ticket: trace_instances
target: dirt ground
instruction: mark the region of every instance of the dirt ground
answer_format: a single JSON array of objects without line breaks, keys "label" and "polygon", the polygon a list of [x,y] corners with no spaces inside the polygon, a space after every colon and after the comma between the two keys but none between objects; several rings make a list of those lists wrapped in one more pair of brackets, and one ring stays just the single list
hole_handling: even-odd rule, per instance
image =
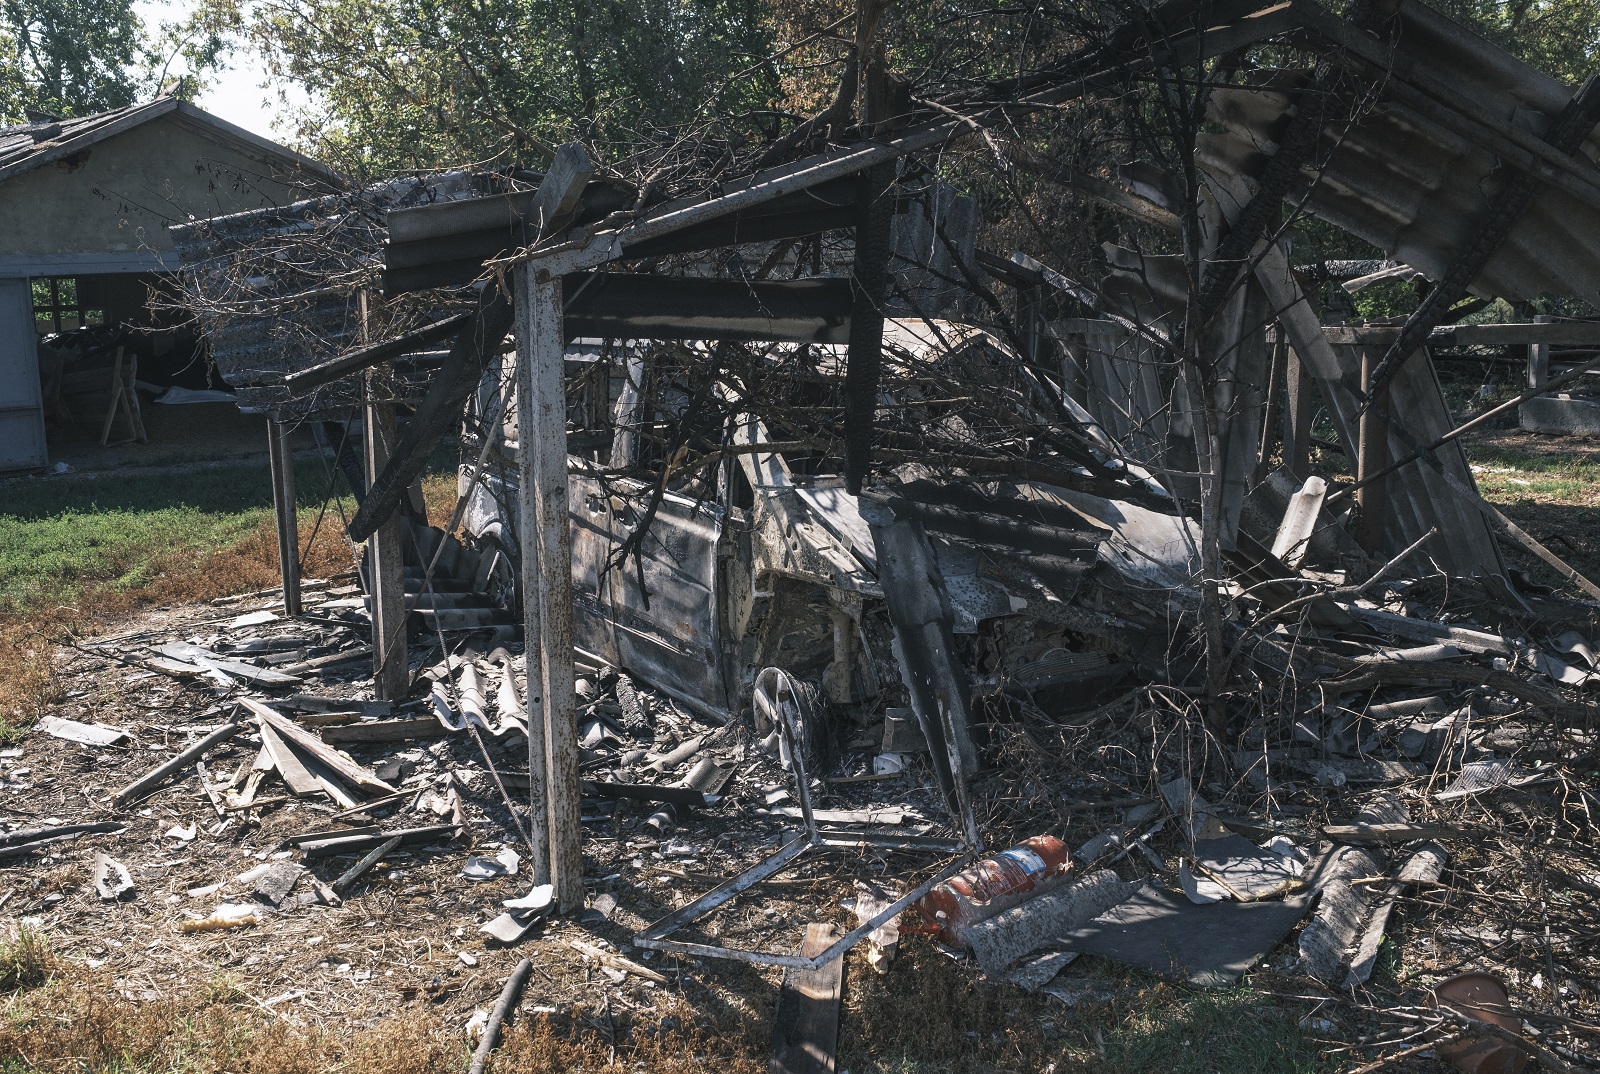
[{"label": "dirt ground", "polygon": [[[336,824],[336,806],[263,783],[257,808],[219,814],[193,768],[124,810],[110,796],[232,710],[229,691],[128,666],[111,654],[141,640],[188,638],[212,645],[297,632],[326,640],[341,628],[286,621],[230,632],[227,621],[272,603],[260,600],[164,608],[120,625],[121,642],[59,652],[60,716],[124,728],[131,740],[112,747],[83,746],[36,732],[0,757],[0,825],[9,830],[110,819],[126,826],[120,832],[88,835],[3,863],[0,902],[8,916],[46,934],[60,958],[134,1005],[209,994],[296,1031],[359,1033],[408,1017],[459,1049],[520,958],[534,960],[534,980],[520,1008],[530,1025],[555,1026],[613,1057],[668,1027],[698,1040],[711,1069],[763,1065],[780,973],[721,959],[676,959],[630,946],[637,930],[777,848],[796,822],[769,810],[794,801],[786,775],[743,725],[712,729],[655,697],[652,742],[599,742],[587,763],[614,778],[669,778],[616,765],[615,756],[638,744],[660,751],[693,734],[710,734],[703,751],[736,768],[723,800],[659,835],[643,823],[656,806],[622,802],[584,816],[586,912],[553,921],[519,944],[501,948],[478,929],[530,885],[524,860],[516,876],[471,881],[462,875],[469,858],[522,848],[481,752],[467,734],[345,748],[357,762],[388,772],[410,793],[394,805]],[[1174,1025],[1223,1040],[1229,1002],[1254,1010],[1258,1069],[1338,1069],[1362,1051],[1396,1040],[1395,1011],[1420,1011],[1429,984],[1468,967],[1495,970],[1552,1039],[1577,1049],[1600,996],[1600,860],[1594,848],[1593,735],[1571,730],[1511,735],[1511,749],[1550,776],[1532,786],[1445,804],[1430,801],[1431,778],[1400,788],[1352,785],[1335,790],[1301,777],[1262,788],[1217,769],[1205,792],[1231,814],[1316,847],[1320,824],[1349,818],[1377,794],[1401,791],[1417,818],[1459,827],[1441,883],[1401,896],[1377,975],[1354,995],[1322,987],[1299,970],[1292,935],[1238,988],[1208,997],[1086,955],[1055,980],[1056,994],[1030,993],[949,958],[927,937],[907,936],[887,977],[874,974],[859,948],[847,957],[841,1070],[1185,1069]],[[1058,723],[1006,720],[990,727],[991,767],[977,785],[979,813],[994,845],[1043,830],[1072,845],[1121,824],[1131,806],[1154,799],[1154,782],[1184,768],[1189,745],[1146,691]],[[348,892],[341,905],[258,906],[259,924],[213,932],[183,931],[224,902],[251,903],[252,869],[301,857],[284,839],[370,820],[392,830],[441,822],[454,786],[468,818],[465,838],[400,849]],[[720,913],[696,939],[778,951],[793,951],[808,921],[856,924],[845,904],[861,879],[901,890],[944,860],[851,850],[805,863]],[[899,832],[948,831],[922,764],[891,780],[818,784],[818,807],[900,810]],[[1153,859],[1131,855],[1116,867],[1129,880],[1173,868],[1181,848],[1169,829],[1152,840]],[[99,899],[92,880],[98,852],[126,864],[136,891],[121,901]],[[214,786],[254,760],[257,746],[243,735],[205,758]],[[323,675],[317,691],[358,698],[368,686],[359,665]],[[597,963],[572,944],[599,945],[663,975],[661,982]],[[526,771],[523,748],[485,740],[499,772]],[[352,857],[307,859],[312,876],[331,884]],[[871,749],[842,750],[830,774],[860,774]],[[1395,1069],[1436,1069],[1426,1054]],[[1500,727],[1527,728],[1526,712],[1507,716]]]},{"label": "dirt ground", "polygon": [[[478,930],[532,884],[516,824],[472,736],[439,732],[418,740],[342,747],[409,794],[348,819],[321,798],[296,798],[270,776],[252,809],[217,809],[193,766],[125,809],[111,795],[234,712],[237,692],[204,679],[181,681],[118,657],[146,642],[185,640],[220,646],[294,637],[307,646],[349,644],[359,635],[332,612],[236,629],[235,617],[275,607],[268,595],[147,609],[57,653],[51,715],[115,726],[129,738],[109,747],[83,746],[36,731],[0,754],[0,836],[60,824],[114,820],[122,830],[84,835],[0,862],[0,918],[48,937],[66,992],[95,997],[114,1022],[188,1026],[215,1011],[300,1042],[303,1063],[125,1062],[108,1039],[50,1044],[74,1011],[70,994],[8,993],[0,956],[0,1052],[15,1044],[24,1069],[315,1069],[349,1040],[365,1041],[338,1070],[460,1069],[470,1046],[468,1027],[490,1007],[519,959],[532,959],[534,975],[496,1069],[731,1069],[765,1069],[781,973],[728,960],[674,958],[632,946],[637,931],[775,850],[794,830],[792,780],[745,722],[715,729],[655,695],[646,732],[610,731],[585,747],[585,777],[670,782],[688,767],[649,772],[622,758],[708,734],[702,753],[734,768],[722,800],[658,833],[645,823],[655,805],[587,803],[584,824],[585,907],[503,947]],[[855,1071],[1345,1071],[1387,1056],[1394,1071],[1448,1070],[1433,1051],[1415,1048],[1431,986],[1466,969],[1499,974],[1526,1024],[1561,1062],[1594,1063],[1600,1049],[1600,898],[1596,729],[1458,687],[1450,703],[1477,703],[1471,750],[1512,758],[1536,779],[1467,798],[1437,798],[1465,753],[1430,771],[1392,781],[1327,781],[1288,719],[1248,708],[1220,738],[1189,701],[1156,687],[1131,687],[1103,704],[1061,712],[986,708],[974,808],[992,849],[1044,831],[1075,847],[1158,805],[1160,783],[1186,774],[1236,829],[1258,842],[1280,833],[1315,855],[1329,849],[1320,831],[1391,795],[1407,804],[1412,820],[1443,827],[1450,859],[1439,881],[1399,892],[1372,980],[1353,991],[1326,987],[1305,974],[1293,931],[1235,987],[1199,992],[1088,954],[1071,963],[1044,993],[988,977],[926,936],[906,935],[887,974],[874,973],[861,947],[846,956],[839,1068]],[[722,911],[693,939],[774,951],[793,951],[809,921],[851,928],[858,880],[903,891],[948,859],[852,849],[810,858]],[[286,839],[370,823],[391,830],[448,821],[452,789],[465,810],[464,836],[399,848],[333,906],[310,899],[279,910],[256,902],[257,924],[212,932],[183,931],[223,903],[252,904],[253,872],[285,860],[307,866],[295,897],[337,879],[354,857],[304,859]],[[899,834],[952,832],[921,758],[891,779],[833,782],[867,773],[877,743],[865,728],[846,727],[814,793],[819,808],[897,810]],[[1591,574],[1600,575],[1600,531],[1591,505],[1529,494],[1502,509]],[[1473,441],[1535,474],[1521,456],[1600,463],[1600,444],[1496,431]],[[1171,823],[1113,865],[1124,879],[1174,878],[1184,849]],[[206,756],[204,780],[223,785],[255,760],[259,743],[246,733]],[[354,699],[372,696],[362,664],[322,671],[299,688]],[[120,900],[101,900],[93,885],[98,853],[126,864],[135,890]],[[477,881],[462,875],[470,859],[521,851],[517,875]],[[485,737],[488,760],[502,774],[527,770],[522,746]],[[616,970],[573,945],[597,945],[665,978]],[[1346,703],[1358,710],[1422,691],[1382,686]],[[28,1052],[34,1048],[102,1048],[100,1060]],[[1265,749],[1277,767],[1267,780],[1245,758]],[[594,674],[593,713],[611,702],[603,677]],[[1393,756],[1392,729],[1375,726],[1380,756]],[[1407,610],[1435,615],[1428,594],[1413,593]],[[419,697],[401,715],[427,715]]]}]

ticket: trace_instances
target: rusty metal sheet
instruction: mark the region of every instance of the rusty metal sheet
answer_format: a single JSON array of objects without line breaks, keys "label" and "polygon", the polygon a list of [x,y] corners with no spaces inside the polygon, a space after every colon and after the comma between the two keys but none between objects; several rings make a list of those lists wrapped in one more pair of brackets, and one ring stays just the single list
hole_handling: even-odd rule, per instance
[{"label": "rusty metal sheet", "polygon": [[695,708],[726,720],[731,701],[722,642],[719,561],[725,522],[720,508],[667,492],[647,530],[638,555],[619,569],[607,569],[617,548],[639,525],[645,497],[624,500],[606,495],[597,479],[575,472],[569,476],[572,528],[576,645],[640,676],[644,681]]}]

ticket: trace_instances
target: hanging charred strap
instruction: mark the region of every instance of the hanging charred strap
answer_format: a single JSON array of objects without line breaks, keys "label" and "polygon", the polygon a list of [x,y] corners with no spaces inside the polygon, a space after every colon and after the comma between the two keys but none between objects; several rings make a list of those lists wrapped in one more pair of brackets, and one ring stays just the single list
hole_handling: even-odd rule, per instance
[{"label": "hanging charred strap", "polygon": [[1323,129],[1328,109],[1329,65],[1325,62],[1318,66],[1309,84],[1299,95],[1298,107],[1275,151],[1266,163],[1255,194],[1237,216],[1207,265],[1199,292],[1199,324],[1207,325],[1223,306],[1243,272],[1258,241],[1277,220],[1280,205],[1302,168],[1310,159]]},{"label": "hanging charred strap", "polygon": [[511,328],[513,320],[512,302],[493,280],[485,286],[470,320],[456,339],[444,363],[397,442],[391,457],[372,485],[347,529],[352,541],[361,542],[373,533],[399,506],[410,485],[419,478],[430,455],[443,436],[460,420],[465,399],[477,388],[483,374]]},{"label": "hanging charred strap", "polygon": [[[1393,379],[1404,362],[1426,341],[1430,332],[1438,326],[1484,268],[1522,216],[1539,187],[1536,179],[1528,172],[1506,169],[1508,175],[1503,190],[1473,230],[1471,239],[1450,264],[1444,276],[1409,317],[1398,336],[1373,371],[1372,386],[1361,407],[1363,413]],[[1564,108],[1543,139],[1567,155],[1574,155],[1600,118],[1600,77],[1592,73]]]},{"label": "hanging charred strap", "polygon": [[892,202],[886,194],[894,176],[894,163],[876,165],[863,174],[855,241],[855,257],[851,275],[852,305],[845,384],[844,430],[846,486],[851,495],[858,494],[870,468],[874,421],[882,368],[883,306],[887,288]]}]

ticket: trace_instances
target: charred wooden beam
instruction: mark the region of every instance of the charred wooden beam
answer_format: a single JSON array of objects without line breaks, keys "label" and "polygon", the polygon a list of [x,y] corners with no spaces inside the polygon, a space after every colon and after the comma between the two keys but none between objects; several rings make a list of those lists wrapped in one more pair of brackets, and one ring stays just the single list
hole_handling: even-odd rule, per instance
[{"label": "charred wooden beam", "polygon": [[464,313],[429,324],[385,342],[359,349],[299,371],[288,374],[284,379],[284,385],[293,395],[305,392],[351,374],[404,355],[428,345],[454,336],[470,322],[472,313]]},{"label": "charred wooden beam", "polygon": [[429,390],[397,442],[383,470],[370,484],[368,493],[347,529],[352,541],[363,541],[396,510],[410,485],[420,476],[429,455],[442,436],[459,420],[462,405],[474,389],[511,327],[513,314],[510,298],[493,282],[480,293],[478,305],[466,327],[461,331]]},{"label": "charred wooden beam", "polygon": [[850,282],[843,279],[812,279],[792,281],[756,281],[680,278],[640,275],[582,273],[567,278],[564,290],[575,297],[566,307],[565,328],[568,338],[583,336],[662,339],[717,339],[721,340],[844,343],[848,338],[852,307]]}]

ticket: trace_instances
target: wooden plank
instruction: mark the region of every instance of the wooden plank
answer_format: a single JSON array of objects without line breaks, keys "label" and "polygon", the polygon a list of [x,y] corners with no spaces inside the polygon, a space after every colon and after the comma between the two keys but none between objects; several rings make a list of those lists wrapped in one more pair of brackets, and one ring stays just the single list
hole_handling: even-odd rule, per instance
[{"label": "wooden plank", "polygon": [[229,722],[193,744],[172,758],[116,793],[113,801],[120,806],[150,790],[162,780],[203,756],[206,752],[237,734],[245,728],[246,724],[239,722]]},{"label": "wooden plank", "polygon": [[566,228],[570,224],[585,187],[596,171],[581,144],[567,143],[557,147],[552,163],[539,187],[532,206],[531,220],[538,227],[540,239],[547,238]]},{"label": "wooden plank", "polygon": [[324,741],[330,743],[349,743],[399,741],[438,737],[447,733],[435,717],[352,723],[325,727],[320,731]]},{"label": "wooden plank", "polygon": [[[405,625],[402,535],[403,519],[393,512],[367,538],[368,581],[371,604],[375,694],[382,700],[403,700],[409,686]],[[387,397],[390,380],[386,370],[369,370],[364,403],[365,451],[369,490],[384,471],[396,439],[395,406]]]},{"label": "wooden plank", "polygon": [[[1540,322],[1536,321],[1464,326],[1439,326],[1429,334],[1426,345],[1432,347],[1471,346],[1559,345],[1570,346],[1600,346],[1600,321]],[[1323,332],[1330,343],[1346,345],[1381,345],[1393,342],[1399,336],[1399,325],[1342,325],[1324,327]]]},{"label": "wooden plank", "polygon": [[[537,597],[539,572],[537,554],[538,513],[536,507],[534,453],[523,431],[531,426],[531,419],[525,417],[523,400],[534,398],[534,336],[538,328],[530,297],[535,289],[531,270],[520,266],[515,271],[515,336],[517,345],[515,399],[519,449],[517,454],[518,480],[522,494],[518,499],[518,516],[520,592],[523,596],[524,645],[529,804],[528,825],[532,878],[534,885],[551,884],[550,811],[547,788],[548,754],[544,695],[542,649],[543,629],[541,603]],[[544,295],[546,310],[536,320],[548,321],[550,298]],[[560,297],[555,298],[558,321]]]},{"label": "wooden plank", "polygon": [[1455,826],[1414,823],[1370,823],[1372,824],[1326,825],[1323,830],[1327,838],[1340,842],[1363,844],[1386,844],[1408,842],[1425,839],[1459,838],[1467,833]]},{"label": "wooden plank", "polygon": [[[533,811],[547,813],[548,880],[542,879],[535,864],[535,883],[551,882],[563,913],[583,904],[576,706],[573,658],[574,630],[566,442],[562,280],[540,276],[534,268],[519,266],[517,273],[518,358],[517,381],[522,563],[528,692],[530,772],[543,775],[544,802],[538,800],[539,787],[532,786]],[[532,724],[544,722],[539,744],[544,756],[536,756]],[[535,859],[540,856],[539,836],[534,836]]]},{"label": "wooden plank", "polygon": [[264,724],[270,724],[279,737],[300,748],[313,759],[327,766],[343,782],[355,787],[384,794],[397,794],[397,789],[376,777],[371,771],[358,765],[327,745],[320,737],[296,725],[266,705],[248,698],[241,698],[240,702]]},{"label": "wooden plank", "polygon": [[323,786],[306,768],[294,751],[279,737],[270,724],[262,722],[259,727],[263,748],[281,777],[293,793],[300,796],[322,792]]},{"label": "wooden plank", "polygon": [[[815,970],[785,969],[775,1015],[769,1074],[832,1074],[835,1068],[844,962],[842,958],[836,958]],[[838,929],[832,924],[812,923],[807,925],[804,939],[797,953],[802,957],[813,958],[828,949],[839,937]]]},{"label": "wooden plank", "polygon": [[295,479],[288,429],[278,421],[268,420],[269,466],[272,485],[284,608],[286,615],[295,616],[301,612],[300,568]]}]

